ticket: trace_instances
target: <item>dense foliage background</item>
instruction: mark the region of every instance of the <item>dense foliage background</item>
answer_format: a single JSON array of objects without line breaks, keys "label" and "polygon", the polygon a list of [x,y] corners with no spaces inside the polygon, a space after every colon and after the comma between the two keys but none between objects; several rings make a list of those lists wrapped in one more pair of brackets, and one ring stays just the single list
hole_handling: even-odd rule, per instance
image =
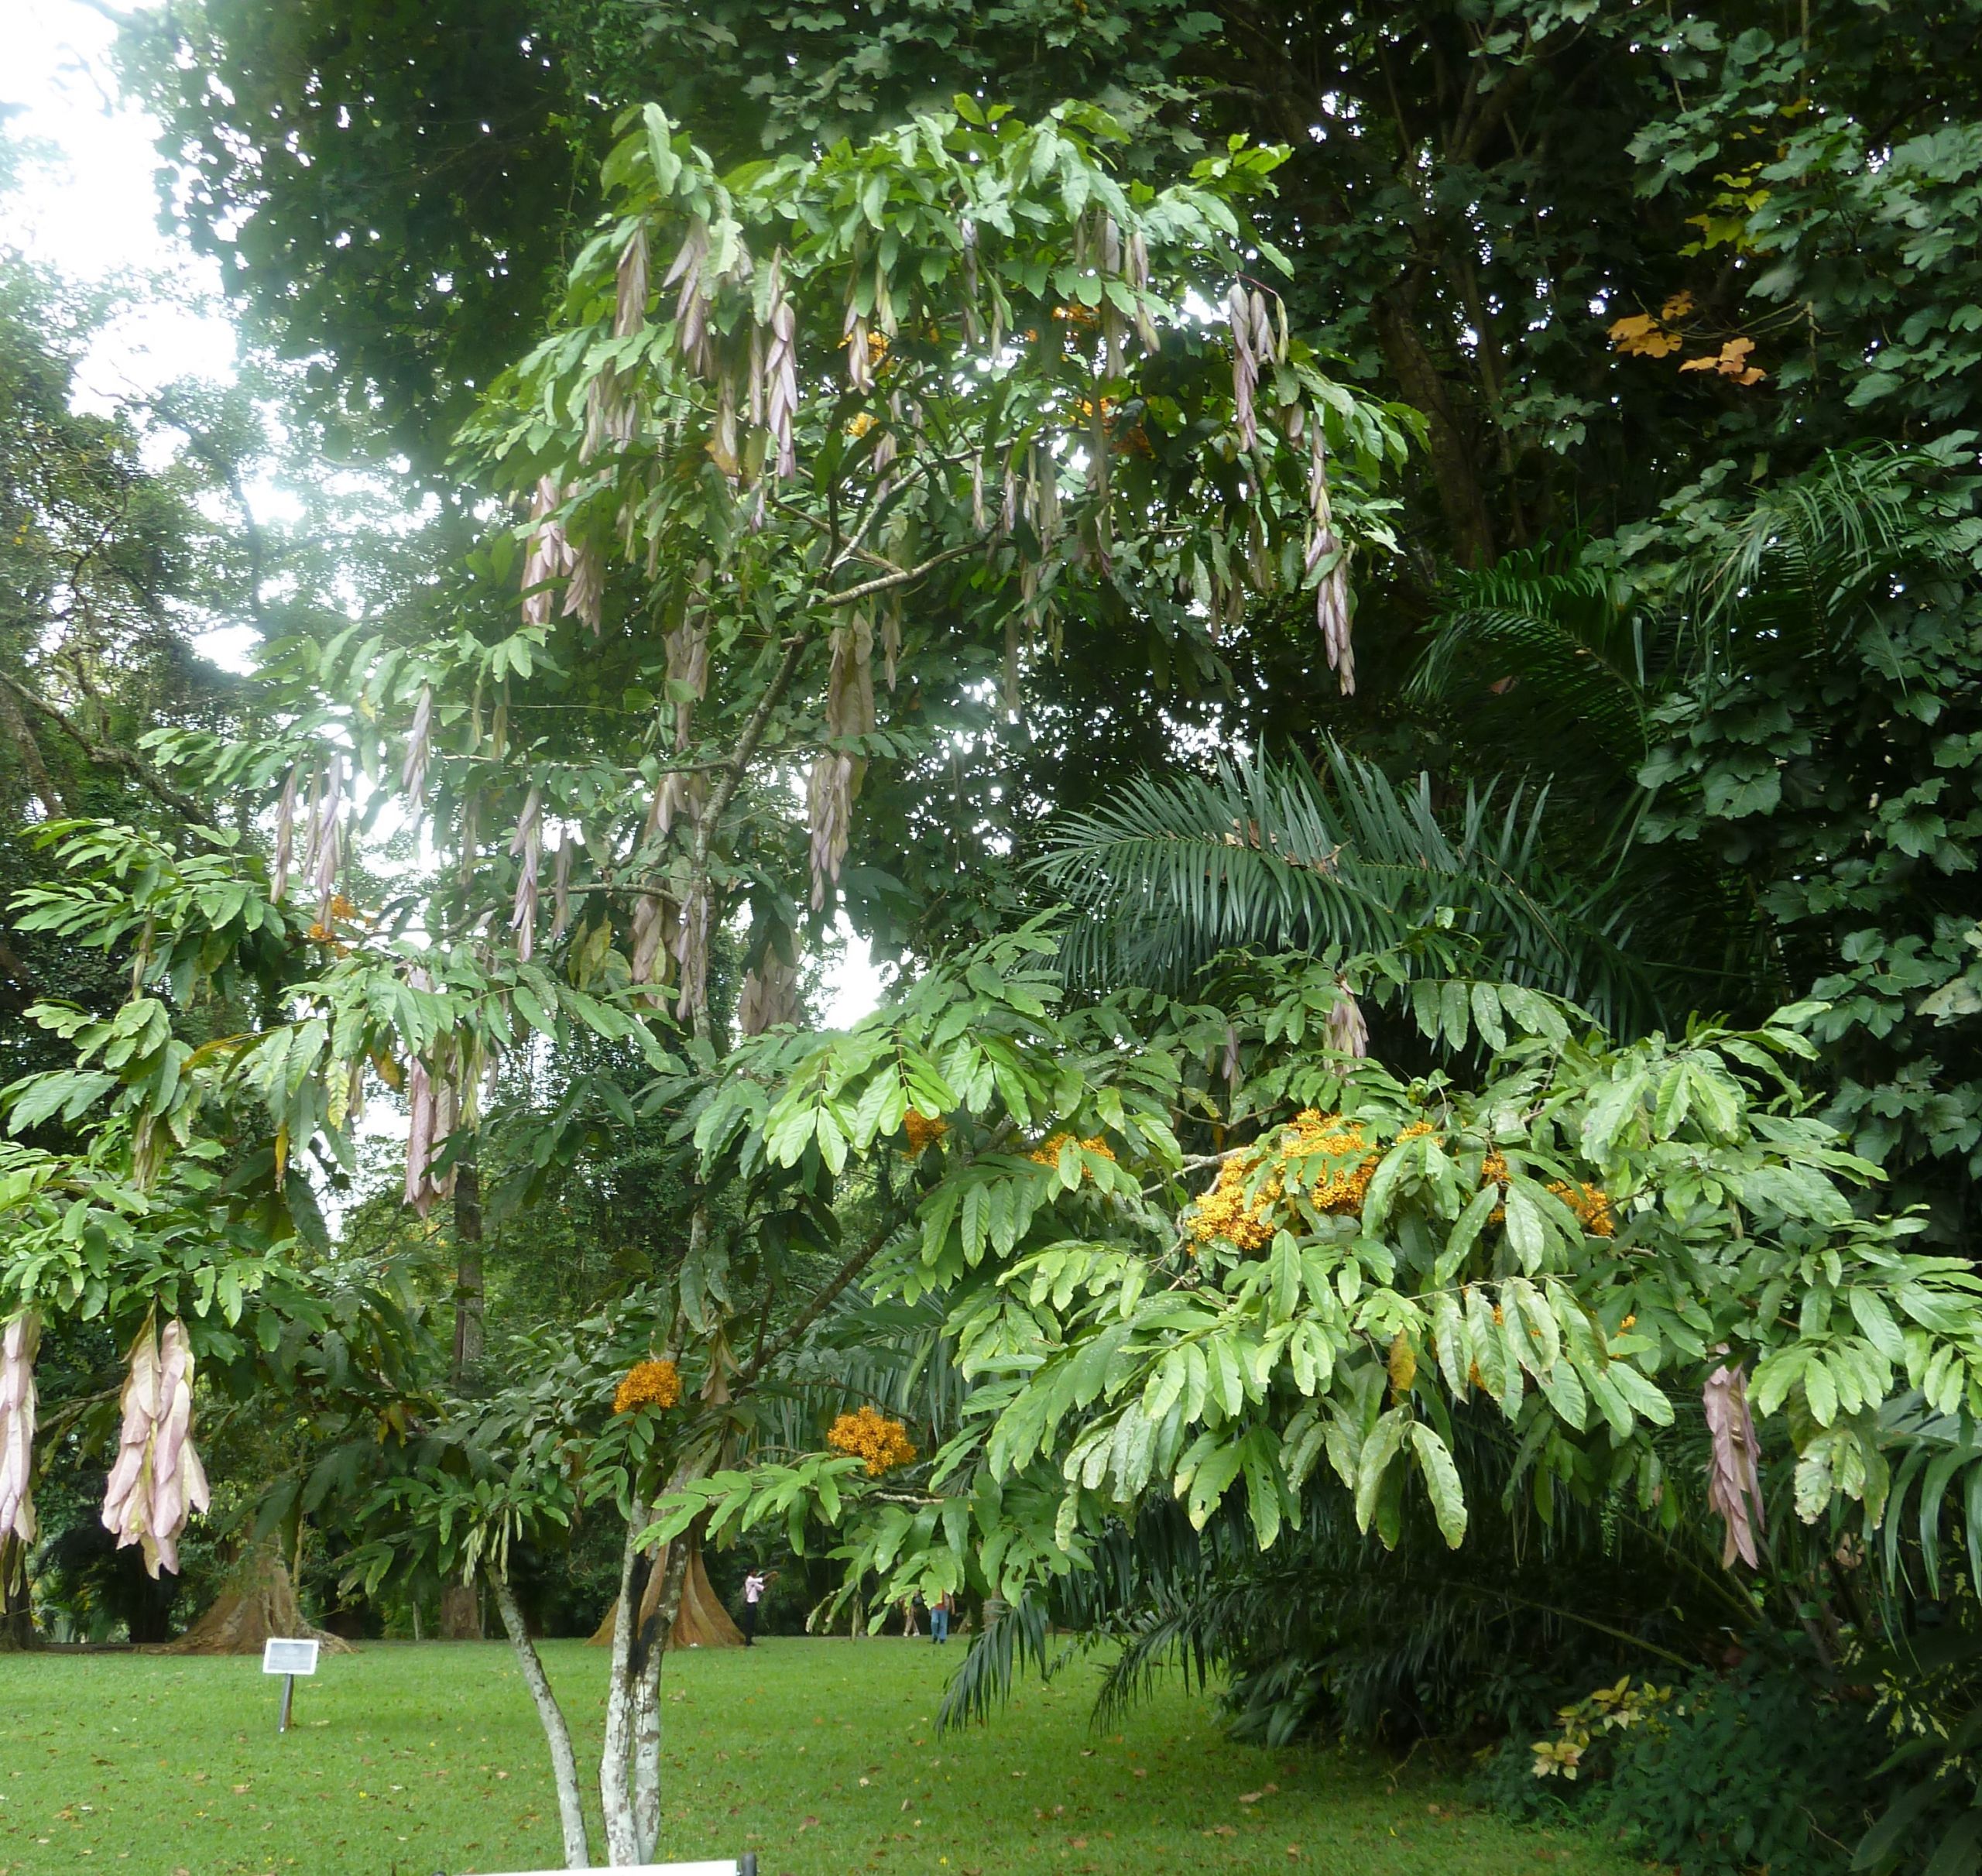
[{"label": "dense foliage background", "polygon": [[[747,1560],[784,1560],[785,1618],[859,1619],[917,1587],[962,1596],[979,1630],[952,1705],[979,1714],[1058,1623],[1120,1648],[1112,1696],[1181,1652],[1247,1730],[1505,1745],[1485,1785],[1512,1808],[1577,1808],[1682,1868],[1978,1867],[1973,1766],[1982,1526],[1972,1278],[1982,1140],[1982,519],[1977,515],[1982,9],[1814,0],[1802,8],[1520,0],[1346,8],[876,0],[857,6],[211,0],[132,16],[122,73],[162,122],[166,211],[221,270],[255,361],[244,382],[77,415],[70,377],[97,310],[12,256],[0,277],[0,796],[15,824],[0,970],[12,1135],[5,1294],[43,1308],[41,1547],[0,1548],[12,1629],[163,1634],[176,1618],[94,1524],[127,1340],[204,1263],[242,1273],[221,1326],[197,1328],[211,1471],[233,1482],[184,1561],[191,1606],[275,1542],[322,1620],[401,1631],[512,1582],[522,1628],[647,1618],[639,1532],[673,1521],[667,1609],[695,1543],[725,1595]],[[843,931],[893,965],[890,1007],[849,1039],[808,1023]],[[914,1466],[871,1479],[827,1430],[862,1405],[904,1420]],[[620,1374],[664,1356],[686,1392],[673,1414],[610,1411]],[[217,620],[258,628],[255,671],[222,674],[190,643]],[[110,1249],[53,1305],[83,1193]],[[241,492],[251,469],[297,491],[294,522],[257,527]],[[614,1664],[637,1734],[646,1661]]]}]

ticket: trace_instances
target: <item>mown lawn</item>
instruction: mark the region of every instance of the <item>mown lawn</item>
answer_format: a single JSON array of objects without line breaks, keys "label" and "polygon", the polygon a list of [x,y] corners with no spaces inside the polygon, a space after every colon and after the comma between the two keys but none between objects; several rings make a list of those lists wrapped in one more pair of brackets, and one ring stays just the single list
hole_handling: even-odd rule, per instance
[{"label": "mown lawn", "polygon": [[[1205,1702],[1174,1688],[1104,1731],[1091,1727],[1088,1673],[1027,1689],[989,1728],[939,1737],[933,1724],[941,1684],[959,1652],[903,1641],[770,1640],[753,1651],[691,1652],[668,1663],[665,1857],[718,1857],[756,1848],[764,1876],[864,1876],[873,1871],[944,1876],[1182,1876],[1196,1871],[1325,1872],[1330,1876],[1527,1876],[1547,1868],[1617,1876],[1634,1867],[1573,1836],[1515,1829],[1466,1809],[1437,1778],[1317,1750],[1264,1751],[1226,1742]],[[64,1876],[108,1866],[129,1876],[422,1876],[554,1866],[558,1840],[541,1735],[506,1645],[371,1644],[300,1685],[294,1729],[276,1737],[276,1688],[252,1660],[69,1655],[0,1655],[0,1876]],[[546,1658],[581,1743],[595,1755],[602,1658],[578,1643],[551,1643]]]}]

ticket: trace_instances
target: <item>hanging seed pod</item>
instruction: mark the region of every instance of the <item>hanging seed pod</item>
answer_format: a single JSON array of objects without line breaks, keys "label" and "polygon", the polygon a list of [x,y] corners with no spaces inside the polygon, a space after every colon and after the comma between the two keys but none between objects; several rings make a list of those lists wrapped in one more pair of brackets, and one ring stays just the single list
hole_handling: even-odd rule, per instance
[{"label": "hanging seed pod", "polygon": [[[826,751],[816,757],[808,783],[808,801],[813,907],[822,908],[830,883],[837,882],[850,836],[852,804],[863,776],[865,763],[849,752]],[[829,740],[843,741],[871,734],[877,722],[872,684],[873,622],[863,613],[833,632],[825,708],[825,731]]]},{"label": "hanging seed pod", "polygon": [[807,800],[812,909],[823,908],[830,883],[836,881],[849,842],[852,758],[823,752],[815,757],[808,778]]},{"label": "hanging seed pod", "polygon": [[719,382],[716,416],[707,448],[708,453],[723,475],[734,480],[740,473],[742,468],[735,384],[730,375],[725,373]]},{"label": "hanging seed pod", "polygon": [[688,897],[681,904],[674,940],[674,951],[681,972],[676,1010],[677,1018],[688,1020],[705,999],[713,905],[706,879],[693,882]]},{"label": "hanging seed pod", "polygon": [[797,972],[794,965],[785,962],[773,948],[767,948],[761,965],[746,972],[739,997],[738,1024],[743,1036],[755,1036],[778,1025],[795,1020],[797,1014]]},{"label": "hanging seed pod", "polygon": [[549,940],[554,946],[569,927],[571,912],[570,877],[576,837],[568,832],[557,845],[553,866],[554,920]]},{"label": "hanging seed pod", "polygon": [[478,855],[481,798],[479,790],[471,787],[465,792],[461,805],[461,839],[458,876],[464,885],[471,881]]},{"label": "hanging seed pod", "polygon": [[434,691],[430,684],[423,684],[416,704],[401,775],[403,789],[417,808],[423,802],[425,780],[430,761]]},{"label": "hanging seed pod", "polygon": [[1308,491],[1312,519],[1305,560],[1304,579],[1315,585],[1317,619],[1329,665],[1336,672],[1342,694],[1354,694],[1355,672],[1347,574],[1347,553],[1332,527],[1325,449],[1318,420],[1309,425],[1311,465]]},{"label": "hanging seed pod", "polygon": [[873,365],[867,318],[849,298],[843,328],[843,341],[847,355],[847,368],[849,387],[863,396],[873,390],[874,381]]},{"label": "hanging seed pod", "polygon": [[963,262],[964,299],[962,310],[962,323],[966,342],[975,345],[981,337],[978,312],[979,286],[977,224],[965,218],[958,222],[958,234]]},{"label": "hanging seed pod", "polygon": [[550,583],[564,577],[570,570],[572,555],[561,524],[554,518],[563,493],[552,478],[540,478],[533,493],[531,514],[533,524],[524,557],[521,583],[524,592],[521,613],[525,624],[548,625],[553,618],[553,598]]},{"label": "hanging seed pod", "polygon": [[672,946],[667,942],[678,915],[674,900],[660,888],[659,875],[650,875],[646,889],[638,895],[631,923],[631,974],[634,983],[646,986],[666,983],[673,956]]},{"label": "hanging seed pod", "polygon": [[1261,364],[1279,361],[1281,348],[1277,339],[1272,312],[1265,294],[1256,288],[1249,297],[1251,317],[1251,350],[1256,362]]},{"label": "hanging seed pod", "polygon": [[177,1541],[192,1511],[207,1510],[211,1497],[203,1466],[192,1440],[194,1360],[183,1323],[176,1319],[166,1323],[160,1346],[159,1414],[153,1451],[153,1538],[160,1563],[175,1572],[178,1569]]},{"label": "hanging seed pod", "polygon": [[973,529],[981,536],[987,531],[987,518],[985,507],[983,465],[982,458],[973,454],[970,467],[971,482],[971,509]]},{"label": "hanging seed pod", "polygon": [[883,615],[880,639],[883,652],[884,678],[890,694],[896,690],[901,640],[902,616],[899,588],[888,595]]},{"label": "hanging seed pod", "polygon": [[1369,1038],[1366,1023],[1345,979],[1337,978],[1337,998],[1326,1015],[1325,1025],[1329,1048],[1358,1059],[1367,1057]]},{"label": "hanging seed pod", "polygon": [[595,544],[587,538],[578,544],[570,556],[571,572],[566,596],[561,611],[564,616],[574,616],[589,628],[596,640],[602,629],[603,561]]},{"label": "hanging seed pod", "polygon": [[622,250],[617,270],[614,334],[621,339],[636,336],[644,327],[649,290],[649,248],[643,223],[636,228]]},{"label": "hanging seed pod", "polygon": [[763,364],[766,382],[764,421],[772,436],[776,451],[774,475],[784,480],[796,475],[795,420],[798,403],[796,377],[795,313],[782,285],[781,256],[774,256],[771,269],[769,308],[770,346]]},{"label": "hanging seed pod", "polygon": [[587,462],[609,444],[622,449],[633,439],[637,412],[616,366],[609,363],[602,368],[588,386],[586,427],[581,443],[580,461]]},{"label": "hanging seed pod", "polygon": [[1232,335],[1235,423],[1242,446],[1249,451],[1257,448],[1257,432],[1254,408],[1254,396],[1258,373],[1258,362],[1253,348],[1253,322],[1250,301],[1243,282],[1235,282],[1229,294],[1226,309]]},{"label": "hanging seed pod", "polygon": [[327,932],[331,928],[332,902],[336,897],[342,856],[342,756],[334,754],[330,758],[311,842],[314,857],[311,880],[317,896],[317,926]]},{"label": "hanging seed pod", "polygon": [[675,310],[677,350],[692,370],[706,376],[713,361],[707,324],[711,299],[705,291],[703,275],[708,253],[708,230],[706,221],[696,218],[662,283],[662,291],[680,283]]},{"label": "hanging seed pod", "polygon": [[207,1480],[191,1439],[192,1396],[194,1365],[183,1325],[174,1317],[156,1340],[149,1322],[132,1344],[122,1400],[122,1418],[117,1456],[108,1476],[101,1521],[115,1536],[118,1548],[140,1545],[148,1572],[156,1579],[162,1567],[178,1572],[177,1541],[192,1511],[206,1511],[211,1499]]},{"label": "hanging seed pod", "polygon": [[1712,1453],[1707,1486],[1707,1506],[1724,1520],[1723,1566],[1730,1568],[1737,1555],[1752,1569],[1761,1566],[1755,1533],[1766,1529],[1758,1467],[1759,1444],[1747,1396],[1744,1367],[1722,1364],[1709,1376],[1703,1389],[1704,1415],[1711,1437]]},{"label": "hanging seed pod", "polygon": [[541,853],[541,791],[533,785],[529,791],[509,851],[520,862],[509,928],[516,934],[518,957],[520,962],[528,962],[533,954],[535,928],[538,901],[538,878]]},{"label": "hanging seed pod", "polygon": [[40,1329],[39,1315],[25,1311],[12,1318],[0,1332],[0,1540],[12,1535],[24,1546],[33,1545],[36,1536],[36,1521],[33,1496],[33,1461],[38,1401],[34,1374]]},{"label": "hanging seed pod", "polygon": [[423,1061],[416,1056],[409,1065],[406,1082],[410,1120],[403,1198],[423,1219],[431,1201],[427,1175],[434,1146],[434,1103],[430,1077]]},{"label": "hanging seed pod", "polygon": [[270,893],[271,903],[282,904],[287,893],[293,856],[293,835],[299,771],[292,765],[286,777],[278,801]]},{"label": "hanging seed pod", "polygon": [[747,421],[753,428],[762,428],[766,424],[766,394],[765,367],[764,334],[763,327],[753,327],[749,336],[746,376]]}]

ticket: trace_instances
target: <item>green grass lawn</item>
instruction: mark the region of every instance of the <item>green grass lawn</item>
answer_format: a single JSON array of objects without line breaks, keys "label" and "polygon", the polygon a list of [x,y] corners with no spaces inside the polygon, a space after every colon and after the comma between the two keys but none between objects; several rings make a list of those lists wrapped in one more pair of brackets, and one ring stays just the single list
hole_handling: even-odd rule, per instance
[{"label": "green grass lawn", "polygon": [[[770,1640],[756,1649],[672,1656],[667,1668],[664,1857],[718,1857],[756,1848],[764,1876],[863,1876],[870,1871],[946,1876],[1180,1876],[1201,1871],[1325,1872],[1333,1876],[1528,1876],[1547,1868],[1618,1876],[1633,1867],[1574,1835],[1518,1830],[1465,1809],[1438,1778],[1317,1749],[1262,1751],[1226,1742],[1207,1701],[1174,1687],[1104,1730],[1090,1726],[1091,1673],[1081,1670],[1024,1692],[989,1728],[940,1736],[933,1724],[941,1682],[960,1652],[900,1640]],[[420,1876],[555,1866],[558,1839],[543,1738],[506,1645],[371,1644],[300,1684],[294,1728],[276,1737],[276,1689],[252,1659],[190,1659],[122,1654],[0,1655],[0,1876],[65,1876],[108,1867],[132,1875]],[[544,1653],[585,1757],[595,1766],[604,1662],[599,1651],[555,1642]]]}]

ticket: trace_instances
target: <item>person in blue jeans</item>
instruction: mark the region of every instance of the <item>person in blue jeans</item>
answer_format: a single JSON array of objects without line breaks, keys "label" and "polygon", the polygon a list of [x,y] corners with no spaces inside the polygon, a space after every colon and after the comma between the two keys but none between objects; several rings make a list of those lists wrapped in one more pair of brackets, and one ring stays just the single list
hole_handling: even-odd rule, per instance
[{"label": "person in blue jeans", "polygon": [[930,1606],[930,1614],[932,1645],[942,1645],[948,1638],[952,1608],[952,1600],[948,1592],[939,1595]]}]

